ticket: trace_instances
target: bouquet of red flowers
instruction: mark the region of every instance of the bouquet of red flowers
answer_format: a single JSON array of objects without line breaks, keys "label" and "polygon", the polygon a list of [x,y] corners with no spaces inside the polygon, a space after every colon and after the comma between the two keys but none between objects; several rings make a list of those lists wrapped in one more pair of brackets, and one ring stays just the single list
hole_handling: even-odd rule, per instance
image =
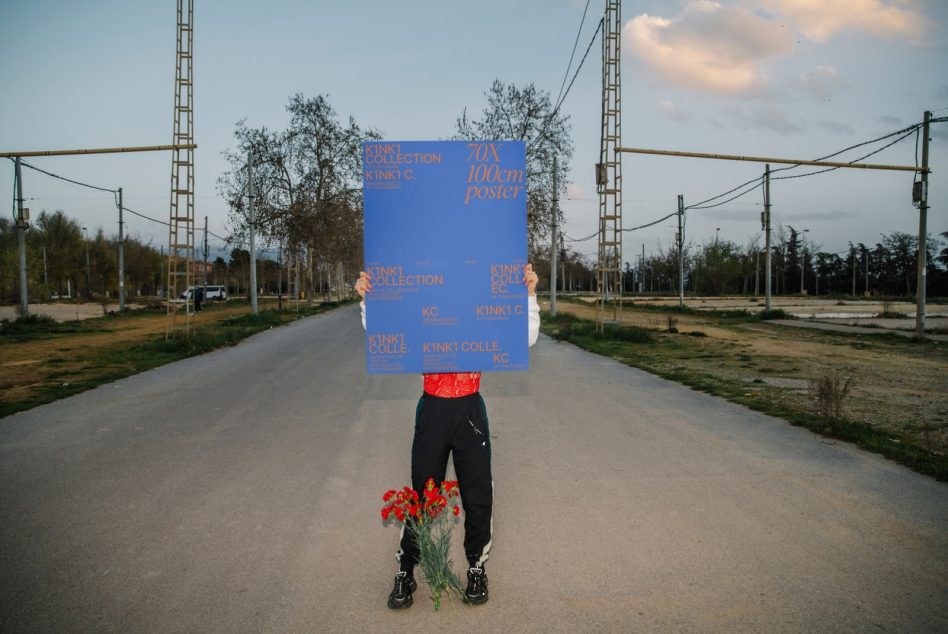
[{"label": "bouquet of red flowers", "polygon": [[435,610],[440,608],[442,595],[449,599],[452,595],[463,598],[463,587],[450,558],[450,539],[453,519],[446,511],[449,505],[453,508],[451,514],[456,517],[460,514],[460,508],[456,500],[459,496],[458,481],[443,481],[437,489],[433,478],[429,478],[421,495],[407,486],[400,491],[390,490],[384,494],[383,501],[387,504],[381,509],[382,520],[388,520],[392,515],[410,531],[418,546],[420,555],[419,563],[426,582],[429,586]]}]

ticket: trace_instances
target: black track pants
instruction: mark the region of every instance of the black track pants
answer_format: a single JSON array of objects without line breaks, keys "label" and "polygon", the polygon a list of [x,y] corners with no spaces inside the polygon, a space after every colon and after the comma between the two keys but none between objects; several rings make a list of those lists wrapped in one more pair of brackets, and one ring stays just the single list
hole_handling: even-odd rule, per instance
[{"label": "black track pants", "polygon": [[[444,480],[449,453],[452,454],[465,516],[464,525],[465,531],[464,548],[469,564],[479,566],[485,562],[491,543],[493,486],[491,472],[491,445],[485,405],[479,392],[465,397],[444,398],[423,394],[417,406],[412,453],[412,487],[421,493],[428,478],[433,478],[438,486]],[[408,569],[418,562],[418,549],[409,531],[403,529],[399,555],[402,569]]]}]

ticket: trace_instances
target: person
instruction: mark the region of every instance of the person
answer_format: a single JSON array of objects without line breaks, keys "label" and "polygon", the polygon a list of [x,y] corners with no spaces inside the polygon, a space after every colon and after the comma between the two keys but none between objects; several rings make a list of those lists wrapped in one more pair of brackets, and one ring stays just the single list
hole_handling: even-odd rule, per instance
[{"label": "person", "polygon": [[[412,487],[420,493],[429,477],[439,483],[444,480],[449,452],[452,456],[465,515],[464,528],[464,549],[469,566],[464,600],[473,605],[481,605],[488,600],[487,577],[485,567],[492,541],[493,480],[491,474],[491,445],[486,408],[479,391],[481,372],[423,374],[423,392],[417,407],[411,455],[411,471]],[[419,560],[418,548],[410,532],[403,527],[396,556],[399,566],[393,589],[388,597],[388,607],[394,609],[406,608],[412,605],[417,583],[414,578],[414,568]],[[540,319],[536,294],[537,276],[530,263],[524,266],[523,281],[528,293],[528,345],[533,346],[538,339]],[[362,322],[365,327],[366,312],[364,298],[372,290],[371,277],[362,271],[354,286],[362,299]]]},{"label": "person", "polygon": [[193,290],[194,304],[194,308],[195,312],[201,312],[204,299],[204,286],[196,286]]}]

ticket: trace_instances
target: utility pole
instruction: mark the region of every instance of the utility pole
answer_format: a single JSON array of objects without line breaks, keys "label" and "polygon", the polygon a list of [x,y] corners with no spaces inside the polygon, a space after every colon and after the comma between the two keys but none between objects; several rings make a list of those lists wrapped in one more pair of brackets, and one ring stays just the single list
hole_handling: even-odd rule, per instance
[{"label": "utility pole", "polygon": [[868,249],[864,247],[865,265],[865,295],[869,297],[869,262]]},{"label": "utility pole", "polygon": [[759,257],[760,253],[757,249],[755,256],[755,290],[754,294],[755,298],[759,296],[759,272],[760,274],[759,265]]},{"label": "utility pole", "polygon": [[927,276],[927,212],[928,208],[927,199],[929,164],[929,130],[931,118],[931,111],[925,111],[923,121],[922,138],[922,153],[921,192],[919,208],[919,229],[917,262],[916,333],[917,338],[925,339],[925,315]]},{"label": "utility pole", "polygon": [[203,250],[203,300],[207,302],[207,260],[209,252],[208,247],[208,231],[207,227],[208,217],[205,215]]},{"label": "utility pole", "polygon": [[118,275],[119,299],[119,312],[124,313],[126,305],[125,299],[124,250],[123,196],[123,187],[118,189],[119,232]]},{"label": "utility pole", "polygon": [[805,265],[806,261],[805,238],[805,233],[809,231],[809,229],[804,229],[801,233],[802,240],[801,249],[801,260],[800,264],[801,274],[801,288],[800,292],[802,296],[806,294],[805,287]]},{"label": "utility pole", "polygon": [[89,244],[87,234],[87,227],[82,227],[84,240],[86,249],[86,254],[87,276],[86,274],[87,281],[86,292],[87,298],[91,300],[92,296],[91,287],[91,268],[89,252]]},{"label": "utility pole", "polygon": [[257,297],[256,260],[254,222],[254,200],[253,183],[252,160],[252,153],[248,151],[248,190],[250,254],[250,290],[251,310],[252,314],[258,314]]},{"label": "utility pole", "polygon": [[560,272],[560,282],[562,286],[562,290],[565,295],[567,291],[566,262],[566,257],[565,242],[563,236],[563,232],[559,232],[560,264],[561,269]]},{"label": "utility pole", "polygon": [[683,225],[683,216],[684,212],[683,195],[678,195],[678,231],[677,235],[678,259],[678,265],[679,308],[684,308],[684,281],[683,258],[683,244],[684,240]]},{"label": "utility pole", "polygon": [[765,167],[763,227],[765,234],[765,311],[770,311],[772,302],[772,265],[771,242],[771,213],[770,190],[770,167],[768,162]]},{"label": "utility pole", "polygon": [[556,297],[557,289],[557,233],[558,226],[557,211],[558,202],[557,163],[557,157],[553,156],[553,170],[552,225],[551,262],[551,315],[555,317],[557,314]]},{"label": "utility pole", "polygon": [[856,250],[854,247],[851,254],[852,264],[852,295],[854,299],[856,296],[856,260],[855,258]]},{"label": "utility pole", "polygon": [[602,111],[600,145],[600,159],[597,165],[596,178],[599,203],[598,261],[597,332],[603,330],[607,310],[611,302],[612,314],[610,321],[621,324],[622,308],[622,158],[618,151],[621,146],[621,50],[622,28],[620,0],[606,0],[601,42],[603,47],[602,82]]},{"label": "utility pole", "polygon": [[23,206],[24,199],[23,194],[21,168],[21,160],[18,155],[15,159],[15,176],[17,191],[17,218],[16,223],[18,238],[19,260],[20,294],[20,318],[29,317],[27,275],[27,266],[25,233],[28,227],[29,213]]},{"label": "utility pole", "polygon": [[639,286],[639,290],[640,294],[644,292],[644,284],[645,266],[646,262],[645,257],[645,245],[643,242],[641,251],[640,268]]}]

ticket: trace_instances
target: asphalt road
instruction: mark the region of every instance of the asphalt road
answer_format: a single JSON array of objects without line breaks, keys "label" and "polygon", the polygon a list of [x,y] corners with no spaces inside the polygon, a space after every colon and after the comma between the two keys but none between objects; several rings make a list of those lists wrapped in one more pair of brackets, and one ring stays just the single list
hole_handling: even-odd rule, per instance
[{"label": "asphalt road", "polygon": [[532,352],[530,373],[485,375],[483,383],[494,439],[495,533],[489,572],[491,599],[484,607],[454,606],[434,614],[422,589],[411,609],[394,613],[384,606],[394,569],[398,528],[380,522],[381,493],[407,483],[412,417],[420,386],[419,376],[366,376],[357,308],[348,307],[261,334],[235,347],[151,371],[0,421],[0,632],[362,632],[405,631],[551,632],[628,631],[948,632],[948,487],[872,455],[543,337]]}]

